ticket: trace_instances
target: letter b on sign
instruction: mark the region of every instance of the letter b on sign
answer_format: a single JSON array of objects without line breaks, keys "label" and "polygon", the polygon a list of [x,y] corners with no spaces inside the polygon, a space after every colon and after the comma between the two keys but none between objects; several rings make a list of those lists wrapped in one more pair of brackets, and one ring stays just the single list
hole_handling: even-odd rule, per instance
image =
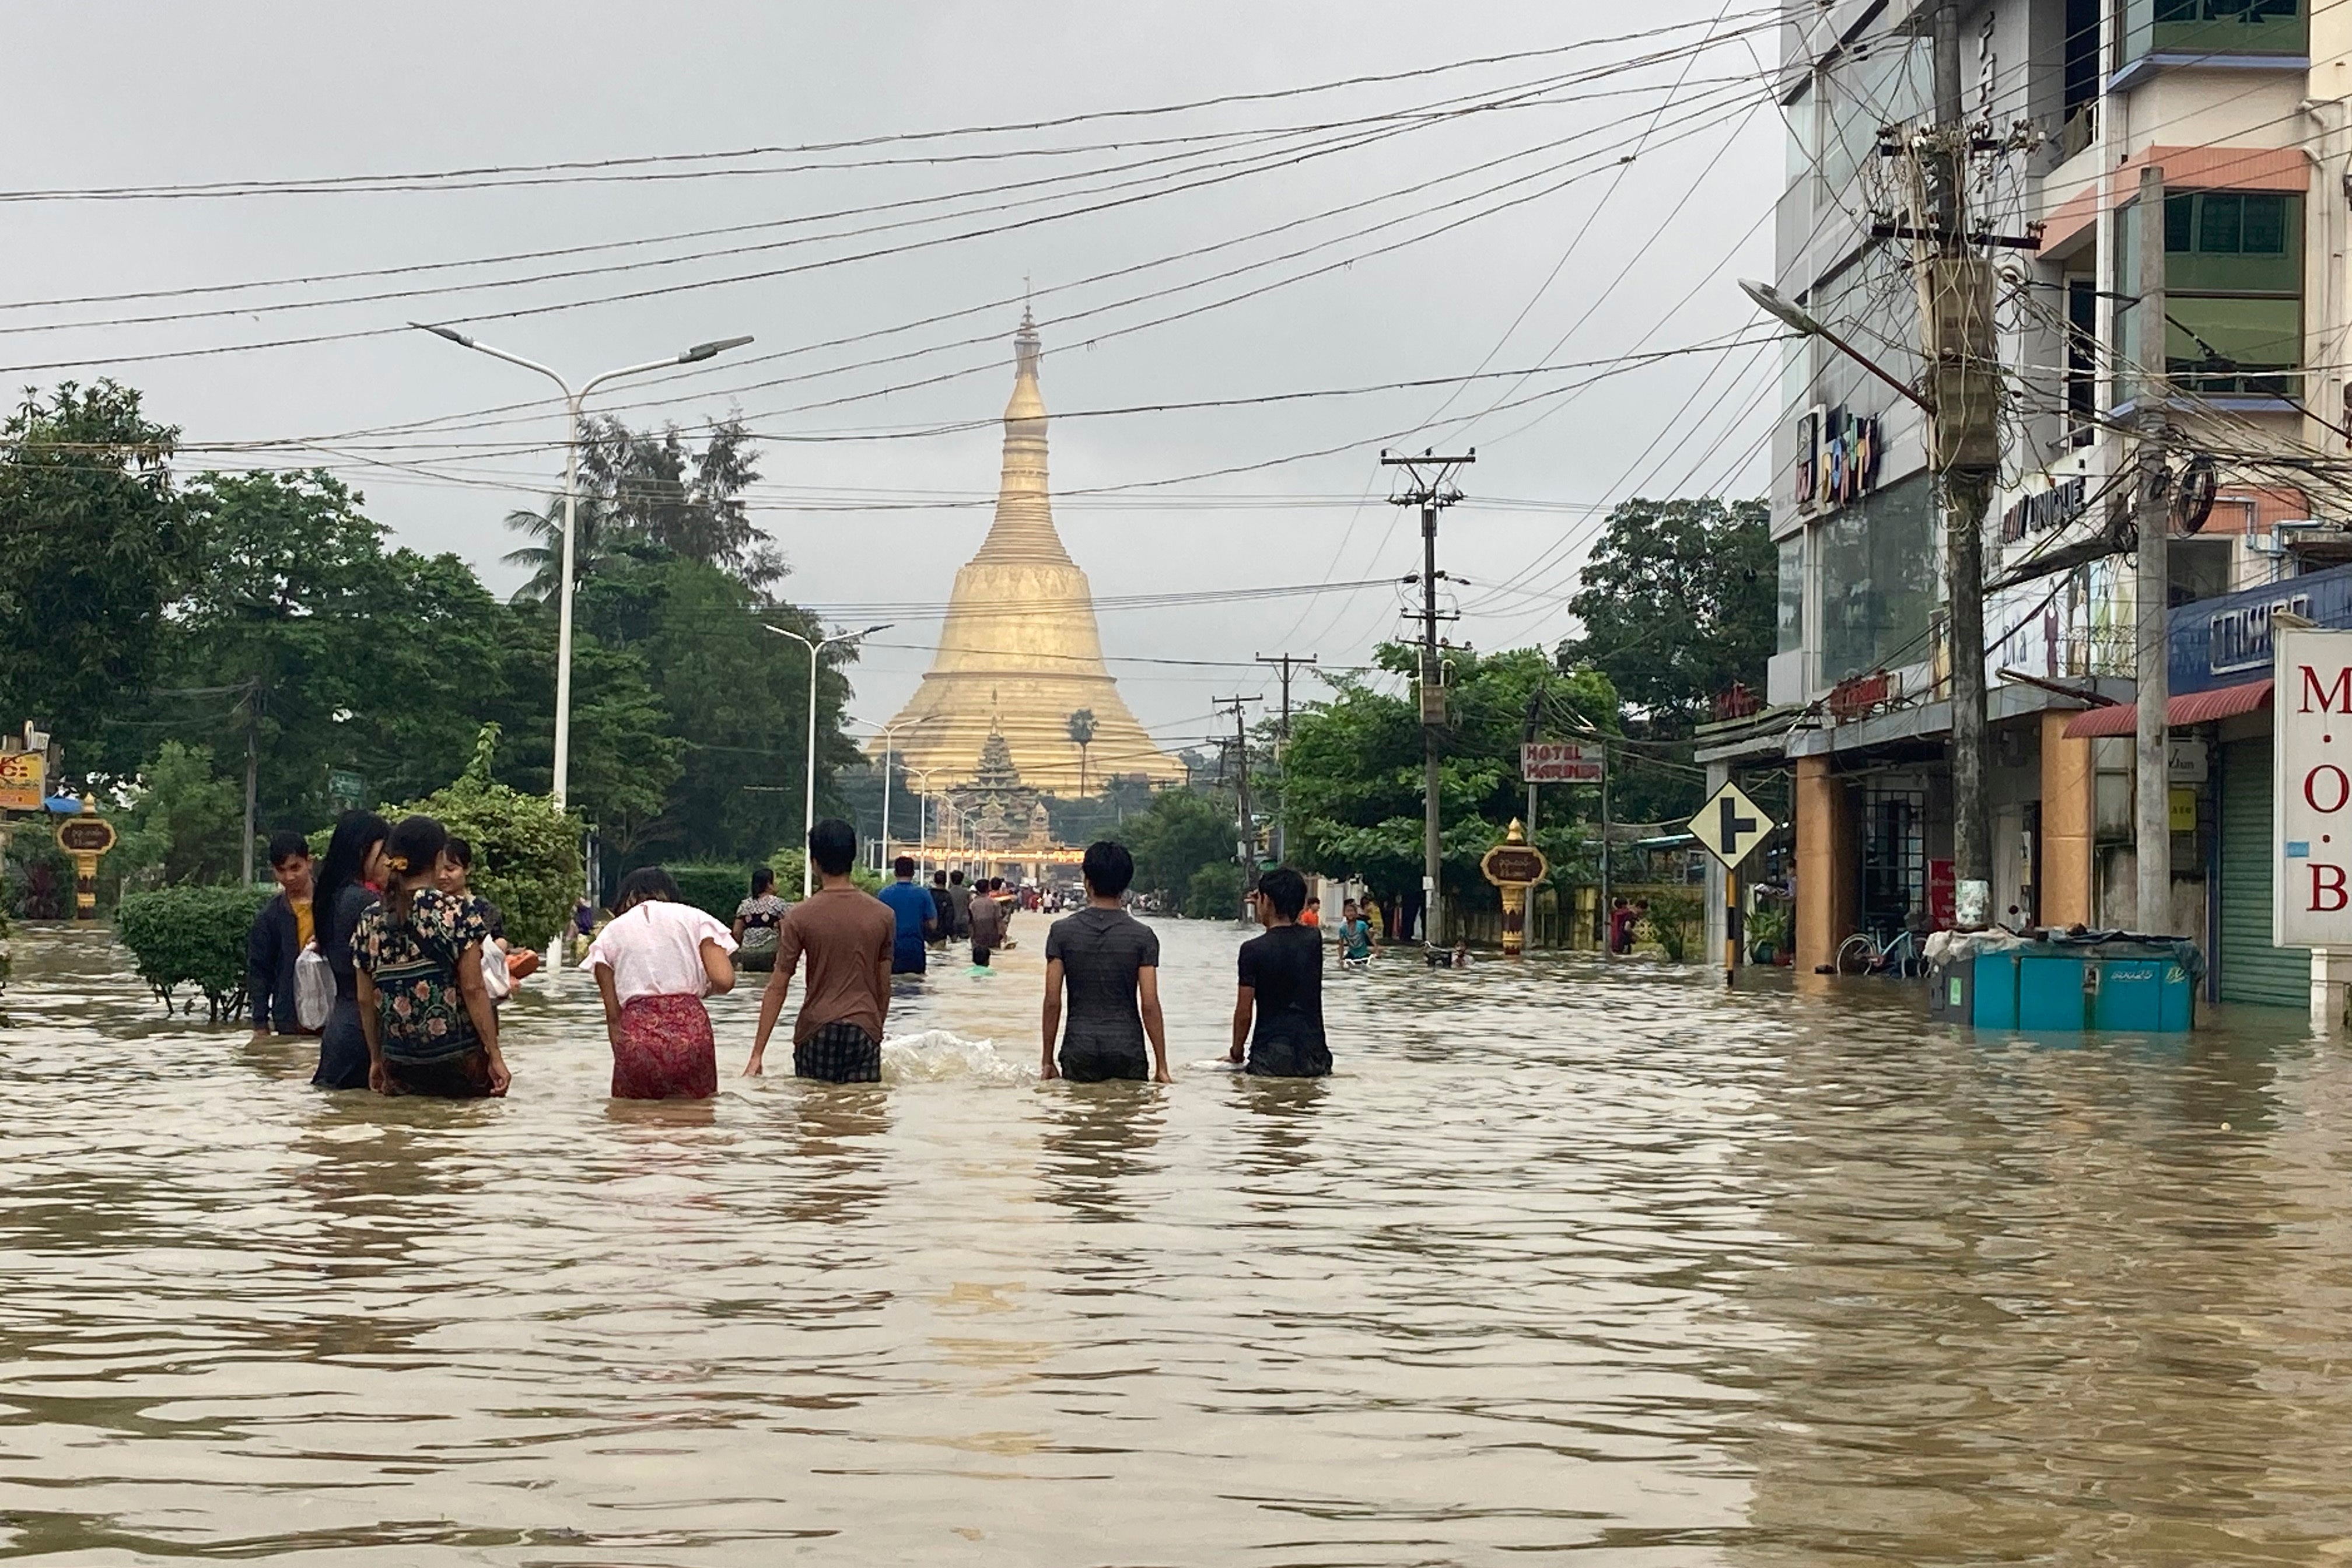
[{"label": "letter b on sign", "polygon": [[2315,864],[2310,866],[2311,895],[2307,907],[2311,911],[2326,913],[2343,911],[2352,903],[2352,894],[2347,894],[2346,868],[2340,866]]}]

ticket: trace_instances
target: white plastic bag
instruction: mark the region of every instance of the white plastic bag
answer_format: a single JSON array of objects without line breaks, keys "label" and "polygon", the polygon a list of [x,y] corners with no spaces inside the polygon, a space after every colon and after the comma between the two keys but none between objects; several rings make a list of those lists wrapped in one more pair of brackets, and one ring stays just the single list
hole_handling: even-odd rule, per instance
[{"label": "white plastic bag", "polygon": [[511,994],[514,985],[509,968],[507,955],[494,939],[485,939],[480,945],[483,979],[488,998],[494,1004],[504,1001]]},{"label": "white plastic bag", "polygon": [[309,1032],[322,1029],[335,1000],[335,984],[332,972],[314,942],[305,944],[295,963],[296,1018],[299,1027]]}]

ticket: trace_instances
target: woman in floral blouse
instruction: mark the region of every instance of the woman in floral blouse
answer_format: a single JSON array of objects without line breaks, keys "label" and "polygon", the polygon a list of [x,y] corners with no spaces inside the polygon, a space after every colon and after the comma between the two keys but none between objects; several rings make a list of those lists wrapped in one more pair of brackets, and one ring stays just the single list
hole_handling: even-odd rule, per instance
[{"label": "woman in floral blouse", "polygon": [[482,977],[481,945],[488,934],[474,900],[444,895],[436,886],[447,839],[443,826],[432,817],[413,815],[395,825],[383,845],[388,880],[381,901],[362,914],[351,938],[361,1019],[370,1054],[370,1085],[378,1092],[461,1098],[504,1095],[511,1079],[498,1044],[498,1018]]}]

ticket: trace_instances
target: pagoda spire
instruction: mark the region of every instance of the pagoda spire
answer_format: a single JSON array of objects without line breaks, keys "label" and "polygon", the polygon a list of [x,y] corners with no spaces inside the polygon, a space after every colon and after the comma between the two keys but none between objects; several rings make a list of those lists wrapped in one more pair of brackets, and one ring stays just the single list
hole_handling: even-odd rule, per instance
[{"label": "pagoda spire", "polygon": [[1014,339],[1016,381],[1005,411],[1000,490],[993,525],[973,559],[985,562],[1024,562],[1064,565],[1072,563],[1055,526],[1050,504],[1046,433],[1047,415],[1037,378],[1043,346],[1034,319],[1026,306]]}]

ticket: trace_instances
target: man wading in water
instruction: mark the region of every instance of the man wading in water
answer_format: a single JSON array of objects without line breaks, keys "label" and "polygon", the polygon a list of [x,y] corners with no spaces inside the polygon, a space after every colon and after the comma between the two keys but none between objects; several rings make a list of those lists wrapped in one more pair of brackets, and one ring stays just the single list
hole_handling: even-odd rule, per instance
[{"label": "man wading in water", "polygon": [[1321,1077],[1332,1070],[1320,1007],[1322,945],[1318,931],[1297,923],[1307,901],[1306,882],[1299,873],[1286,867],[1265,873],[1256,891],[1256,910],[1266,931],[1241,946],[1238,966],[1239,982],[1230,1059],[1255,1076]]},{"label": "man wading in water", "polygon": [[[1125,911],[1122,899],[1133,877],[1133,857],[1121,844],[1100,840],[1088,847],[1082,861],[1088,907],[1054,923],[1047,937],[1042,1077],[1087,1082],[1118,1079],[1172,1082],[1167,1061],[1163,1019],[1158,992],[1159,942],[1156,933]],[[1055,1052],[1066,985],[1070,1018],[1057,1065]],[[1148,1033],[1152,1057],[1147,1063],[1144,1047]]]},{"label": "man wading in water", "polygon": [[808,973],[803,1002],[793,1029],[793,1066],[796,1076],[836,1082],[880,1081],[879,1048],[887,1013],[897,918],[881,901],[856,889],[850,876],[857,847],[856,833],[846,822],[830,819],[818,823],[808,836],[808,852],[822,879],[821,889],[792,909],[780,926],[774,968],[761,998],[755,1041],[743,1076],[761,1076],[765,1048],[787,996],[793,971],[805,953]]}]

